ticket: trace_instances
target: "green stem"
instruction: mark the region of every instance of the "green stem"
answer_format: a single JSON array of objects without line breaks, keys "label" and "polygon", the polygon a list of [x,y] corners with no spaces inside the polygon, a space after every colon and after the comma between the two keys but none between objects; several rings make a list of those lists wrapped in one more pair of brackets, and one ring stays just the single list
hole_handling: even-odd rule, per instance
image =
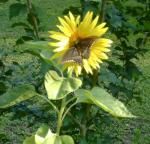
[{"label": "green stem", "polygon": [[[86,139],[87,129],[87,127],[86,126],[88,121],[90,117],[90,112],[91,106],[92,105],[88,104],[84,107],[86,110],[86,116],[84,117],[86,117],[83,122],[81,129],[80,129],[82,137],[85,139]],[[102,23],[104,21],[105,17],[105,11],[107,0],[102,0],[101,8],[100,15],[100,22]],[[94,70],[93,75],[92,81],[93,85],[93,88],[96,84],[97,86],[98,80],[98,70]]]},{"label": "green stem", "polygon": [[57,127],[57,128],[56,132],[58,136],[60,134],[60,130],[62,125],[63,118],[62,120],[62,117],[65,109],[66,103],[65,97],[62,101],[60,110],[58,114]]},{"label": "green stem", "polygon": [[86,136],[87,130],[86,125],[82,124],[80,128],[80,131],[83,139],[86,141]]},{"label": "green stem", "polygon": [[94,88],[95,84],[96,86],[98,82],[98,70],[94,70],[93,73],[92,84]]},{"label": "green stem", "polygon": [[27,5],[30,16],[31,15],[33,26],[35,36],[38,41],[39,38],[38,29],[38,25],[36,17],[34,14],[32,4],[30,0],[27,0]]},{"label": "green stem", "polygon": [[83,136],[85,139],[86,133],[86,129],[85,125],[81,124],[81,120],[80,122],[77,118],[76,120],[76,116],[75,118],[69,111],[68,114],[75,123],[79,125],[81,136]]},{"label": "green stem", "polygon": [[91,104],[87,104],[84,106],[85,110],[85,119],[83,119],[83,122],[81,128],[80,126],[80,130],[82,137],[82,138],[86,140],[87,128],[88,130],[87,125],[87,123],[90,117],[90,114]]},{"label": "green stem", "polygon": [[[107,1],[108,0],[102,0],[100,11],[100,21],[101,23],[105,21],[105,12]],[[93,86],[95,86],[97,84],[98,80],[98,70],[94,70],[93,75]]]},{"label": "green stem", "polygon": [[72,107],[76,105],[78,103],[76,102],[71,105],[70,106],[65,112],[63,115],[62,119],[63,121],[66,115]]},{"label": "green stem", "polygon": [[59,111],[57,107],[48,99],[44,96],[39,94],[37,95],[49,103],[58,114],[59,112]]},{"label": "green stem", "polygon": [[[72,98],[67,101],[66,102],[66,98],[62,99],[61,106],[60,110],[58,114],[57,127],[56,134],[59,135],[60,133],[60,132],[62,125],[64,119],[66,115],[69,111],[76,103],[76,102],[71,105],[70,106],[65,112],[65,109],[67,104],[75,99],[75,97]],[[67,75],[69,76],[67,77],[72,77],[72,73],[71,73]]]},{"label": "green stem", "polygon": [[70,103],[72,101],[76,99],[77,97],[73,95],[72,99],[71,97],[67,102],[66,100],[66,105]]},{"label": "green stem", "polygon": [[104,22],[105,20],[105,12],[107,1],[108,0],[102,0],[102,2],[100,12],[100,22]]}]

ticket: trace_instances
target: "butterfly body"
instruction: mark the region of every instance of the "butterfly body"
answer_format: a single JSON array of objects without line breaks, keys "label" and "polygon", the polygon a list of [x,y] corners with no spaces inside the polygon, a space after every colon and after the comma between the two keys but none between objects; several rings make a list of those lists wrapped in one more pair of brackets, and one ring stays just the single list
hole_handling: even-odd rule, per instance
[{"label": "butterfly body", "polygon": [[80,64],[81,66],[83,62],[82,63],[83,59],[88,59],[90,55],[90,49],[92,45],[96,39],[95,37],[90,37],[88,38],[82,39],[77,42],[67,50],[62,59],[62,63],[66,63],[73,62]]}]

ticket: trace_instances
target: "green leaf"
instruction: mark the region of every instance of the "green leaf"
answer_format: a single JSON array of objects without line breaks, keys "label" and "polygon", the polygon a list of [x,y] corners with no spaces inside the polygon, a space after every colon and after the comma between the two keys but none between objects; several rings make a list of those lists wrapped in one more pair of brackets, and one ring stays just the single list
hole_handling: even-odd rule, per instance
[{"label": "green leaf", "polygon": [[23,144],[54,144],[55,143],[56,135],[57,134],[52,133],[48,126],[47,125],[43,125],[37,130],[36,134],[31,136],[32,137],[28,137],[24,140]]},{"label": "green leaf", "polygon": [[22,13],[22,14],[26,13],[27,9],[26,4],[17,3],[13,3],[15,4],[10,5],[9,10],[9,17],[10,19],[17,16]]},{"label": "green leaf", "polygon": [[8,1],[9,0],[0,0],[0,3],[4,3]]},{"label": "green leaf", "polygon": [[42,126],[38,129],[38,130],[35,135],[35,143],[38,144],[42,144],[44,141],[46,136],[49,131],[49,130],[48,126],[44,125]]},{"label": "green leaf", "polygon": [[54,133],[52,133],[48,126],[44,125],[42,126],[37,130],[36,134],[31,136],[31,137],[26,138],[24,142],[22,143],[25,144],[74,144],[74,141],[71,136],[66,135],[58,136]]},{"label": "green leaf", "polygon": [[[16,41],[16,45],[18,45],[22,44],[26,41],[33,40],[33,37],[32,36],[28,36],[24,35],[25,36],[22,36],[18,39]],[[24,49],[21,49],[21,53],[23,50]]]},{"label": "green leaf", "polygon": [[48,42],[46,41],[27,41],[29,42],[25,42],[23,45],[23,49],[20,51],[25,52],[27,52],[34,55],[39,57],[41,59],[47,62],[51,62],[50,59],[53,54],[52,49],[48,46]]},{"label": "green leaf", "polygon": [[49,99],[54,100],[62,99],[63,98],[68,94],[76,90],[80,87],[82,83],[80,79],[74,78],[67,78],[61,77],[54,71],[50,71],[46,74],[45,79],[45,86],[48,96]]},{"label": "green leaf", "polygon": [[85,103],[94,104],[92,100],[91,101],[92,96],[90,91],[85,89],[77,89],[79,90],[75,91],[75,95],[77,96],[77,101],[75,102],[80,103]]},{"label": "green leaf", "polygon": [[60,137],[55,134],[52,135],[45,140],[42,144],[62,144]]},{"label": "green leaf", "polygon": [[145,31],[150,31],[150,22],[145,22],[143,25]]},{"label": "green leaf", "polygon": [[62,135],[64,136],[60,136],[62,144],[74,144],[74,141],[72,137],[67,135]]},{"label": "green leaf", "polygon": [[28,137],[24,140],[23,144],[36,144],[35,141],[35,136],[30,136],[32,137]]},{"label": "green leaf", "polygon": [[26,52],[36,56],[40,58],[44,63],[49,65],[49,64],[55,67],[56,68],[60,71],[61,71],[62,67],[62,65],[57,63],[55,60],[51,60],[51,56],[53,56],[53,49],[49,46],[47,41],[27,41],[29,42],[25,42],[23,45],[23,49],[21,50],[22,52]]},{"label": "green leaf", "polygon": [[91,1],[84,1],[80,3],[83,5],[83,15],[84,15],[89,11],[93,11],[95,14],[98,13],[99,7],[99,1],[94,0],[96,1],[93,0]]},{"label": "green leaf", "polygon": [[108,20],[112,27],[117,28],[122,26],[122,18],[119,11],[116,7],[117,6],[115,6],[111,4],[109,5],[108,6],[106,10],[107,14],[108,14],[109,18]]},{"label": "green leaf", "polygon": [[108,70],[105,66],[104,68],[102,68],[100,73],[101,73],[99,77],[100,82],[102,82],[106,84],[108,83],[112,83],[116,85],[121,85],[121,81],[120,80],[116,75],[116,73],[115,75],[112,71]]},{"label": "green leaf", "polygon": [[[27,41],[29,42],[25,42],[23,45],[23,49],[22,47],[21,52],[24,52],[29,53],[40,58],[41,62],[41,70],[42,74],[44,71],[44,74],[48,71],[47,68],[50,69],[50,66],[52,66],[59,70],[60,72],[62,69],[62,65],[58,63],[54,60],[50,60],[52,55],[53,55],[53,51],[52,51],[53,49],[52,48],[48,46],[48,42],[46,41]],[[46,66],[46,70],[45,68]]]},{"label": "green leaf", "polygon": [[56,134],[52,133],[48,126],[44,125],[40,127],[36,133],[35,138],[35,143],[38,144],[49,144],[49,143],[53,144],[54,143],[56,138]]},{"label": "green leaf", "polygon": [[40,51],[44,49],[50,50],[51,53],[52,51],[52,49],[48,46],[48,42],[46,41],[29,41],[24,43],[24,48],[28,50]]},{"label": "green leaf", "polygon": [[25,28],[30,28],[29,25],[23,22],[15,22],[17,23],[13,23],[11,26],[12,28],[21,26]]},{"label": "green leaf", "polygon": [[17,87],[11,89],[7,91],[7,92],[0,96],[0,108],[4,108],[9,107],[21,102],[30,98],[36,95],[35,89],[32,85],[26,84],[25,85],[21,85]]},{"label": "green leaf", "polygon": [[99,87],[94,87],[91,92],[93,96],[92,100],[96,105],[100,107],[104,110],[108,112],[114,116],[123,117],[134,117],[127,109],[122,102],[121,102],[108,93],[107,91]]},{"label": "green leaf", "polygon": [[0,95],[6,92],[7,87],[6,87],[5,83],[0,81]]},{"label": "green leaf", "polygon": [[87,103],[94,104],[101,108],[112,115],[118,117],[136,117],[130,113],[124,105],[124,104],[115,98],[111,95],[105,90],[99,87],[94,87],[91,91],[82,89],[76,91],[75,94],[76,96],[77,94],[77,102],[80,103]]}]

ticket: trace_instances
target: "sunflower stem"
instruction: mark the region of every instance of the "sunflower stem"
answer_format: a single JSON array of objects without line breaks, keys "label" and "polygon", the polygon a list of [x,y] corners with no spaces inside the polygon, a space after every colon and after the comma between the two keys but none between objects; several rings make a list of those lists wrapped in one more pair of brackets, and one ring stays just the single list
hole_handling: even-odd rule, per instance
[{"label": "sunflower stem", "polygon": [[92,85],[93,87],[97,85],[98,81],[98,70],[94,70],[93,73],[92,81]]},{"label": "sunflower stem", "polygon": [[105,20],[105,12],[107,1],[108,0],[102,0],[100,11],[100,22],[104,22]]},{"label": "sunflower stem", "polygon": [[85,104],[84,108],[85,110],[85,119],[83,119],[83,122],[80,128],[80,132],[82,136],[83,139],[86,140],[87,131],[88,129],[87,124],[89,119],[91,115],[90,114],[91,104]]},{"label": "sunflower stem", "polygon": [[76,102],[74,103],[68,107],[68,108],[64,113],[62,117],[62,119],[63,121],[65,117],[72,107],[76,105],[78,103]]},{"label": "sunflower stem", "polygon": [[[82,126],[80,130],[81,134],[84,140],[85,139],[86,141],[87,129],[88,131],[87,125],[88,121],[91,116],[90,113],[91,105],[90,104],[86,104],[86,106],[84,108],[86,109],[86,113],[85,118],[83,122]],[[102,0],[100,14],[100,22],[102,23],[105,19],[105,12],[107,0]],[[97,85],[98,81],[98,70],[94,70],[93,74],[92,83],[93,87]]]},{"label": "sunflower stem", "polygon": [[[107,1],[108,0],[102,0],[100,11],[100,21],[101,23],[105,21],[105,12]],[[98,80],[98,70],[94,70],[93,75],[93,87],[97,84]]]},{"label": "sunflower stem", "polygon": [[62,99],[61,106],[60,110],[58,114],[57,127],[57,129],[56,132],[58,136],[60,134],[60,130],[62,126],[63,119],[62,119],[65,108],[66,104],[66,99],[64,99],[66,98]]},{"label": "sunflower stem", "polygon": [[32,5],[31,0],[27,0],[28,16],[29,14],[31,17],[33,27],[34,33],[35,36],[37,40],[39,39],[38,28],[37,18],[36,17],[34,13]]},{"label": "sunflower stem", "polygon": [[41,97],[41,98],[50,104],[57,113],[59,113],[59,111],[57,107],[52,103],[54,102],[52,102],[48,99],[46,99],[48,98],[42,95],[38,94],[36,95],[40,97]]},{"label": "sunflower stem", "polygon": [[[70,101],[66,101],[66,98],[63,98],[61,102],[61,106],[60,109],[58,113],[57,126],[56,133],[59,137],[60,133],[60,132],[62,125],[63,121],[66,115],[69,111],[71,108],[72,107],[77,103],[72,104],[74,105],[71,105],[65,112],[66,106],[68,103],[69,102],[74,99],[70,99]],[[68,77],[72,77],[72,72],[68,74]]]}]

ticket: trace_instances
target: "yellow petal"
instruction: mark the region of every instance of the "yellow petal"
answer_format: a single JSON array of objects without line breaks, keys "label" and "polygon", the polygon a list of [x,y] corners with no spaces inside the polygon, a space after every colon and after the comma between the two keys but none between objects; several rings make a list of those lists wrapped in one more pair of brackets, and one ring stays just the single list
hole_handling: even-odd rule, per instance
[{"label": "yellow petal", "polygon": [[101,58],[104,59],[108,59],[108,56],[104,53],[102,52],[100,55]]},{"label": "yellow petal", "polygon": [[101,36],[104,34],[105,34],[108,29],[108,27],[102,28],[102,29],[98,27],[96,27],[92,32],[91,34],[94,36],[100,37]]},{"label": "yellow petal", "polygon": [[103,38],[101,38],[97,40],[93,45],[94,46],[106,47],[110,47],[112,43],[113,42],[109,39]]},{"label": "yellow petal", "polygon": [[68,28],[68,31],[72,32],[72,30],[69,24],[63,19],[59,17],[60,18],[58,18],[62,26],[66,28],[67,30]]},{"label": "yellow petal", "polygon": [[85,70],[87,73],[91,73],[92,75],[92,70],[89,64],[87,63],[89,62],[85,59],[83,59],[83,66]]},{"label": "yellow petal", "polygon": [[76,26],[75,19],[71,12],[69,12],[70,21],[71,21],[73,26],[75,27]]},{"label": "yellow petal", "polygon": [[69,37],[71,36],[72,32],[73,31],[69,31],[67,28],[60,25],[58,25],[56,26],[60,29],[59,30],[63,32],[64,34],[65,35]]},{"label": "yellow petal", "polygon": [[99,17],[100,16],[96,16],[96,17],[91,24],[91,29],[93,29],[97,24]]},{"label": "yellow petal", "polygon": [[63,41],[64,40],[69,40],[69,38],[63,35],[55,34],[51,35],[50,34],[50,38],[57,40]]},{"label": "yellow petal", "polygon": [[77,26],[78,25],[80,21],[80,16],[77,16],[76,21]]}]

